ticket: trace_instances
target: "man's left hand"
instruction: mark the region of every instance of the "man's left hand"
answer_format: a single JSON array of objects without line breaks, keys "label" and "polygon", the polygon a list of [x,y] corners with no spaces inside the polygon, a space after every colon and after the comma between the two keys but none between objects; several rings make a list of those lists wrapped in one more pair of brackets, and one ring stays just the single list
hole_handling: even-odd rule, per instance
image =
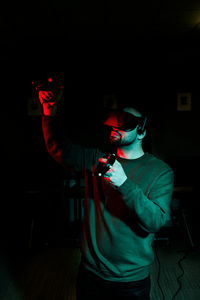
[{"label": "man's left hand", "polygon": [[[121,163],[116,160],[115,161],[114,163],[110,168],[104,175],[104,179],[110,183],[112,185],[116,187],[120,187],[125,181],[127,178],[127,177],[123,168],[121,164]],[[100,157],[99,161],[106,164],[107,163],[107,159],[101,158]]]}]

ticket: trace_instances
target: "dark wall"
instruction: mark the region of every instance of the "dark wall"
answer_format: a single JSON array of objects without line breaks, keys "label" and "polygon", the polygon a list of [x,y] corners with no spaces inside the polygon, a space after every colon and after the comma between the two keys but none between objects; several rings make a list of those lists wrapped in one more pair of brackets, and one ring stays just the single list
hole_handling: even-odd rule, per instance
[{"label": "dark wall", "polygon": [[[103,106],[102,98],[104,94],[121,93],[120,101],[132,105],[139,105],[147,111],[152,128],[153,150],[157,155],[163,158],[178,157],[194,157],[199,156],[200,144],[198,138],[199,119],[198,115],[199,105],[199,87],[198,78],[195,71],[200,66],[197,51],[184,50],[180,47],[173,49],[172,45],[160,44],[151,44],[126,41],[76,41],[69,40],[66,46],[62,41],[59,48],[55,47],[56,38],[52,38],[52,46],[46,45],[45,40],[30,38],[21,42],[5,54],[2,64],[1,81],[2,89],[2,109],[1,126],[2,130],[1,149],[10,160],[16,161],[23,160],[25,156],[27,161],[31,152],[32,162],[37,152],[39,165],[41,149],[43,143],[39,117],[31,117],[27,115],[27,99],[32,96],[32,89],[31,84],[32,80],[41,76],[47,71],[58,71],[62,73],[65,82],[68,87],[65,92],[65,101],[64,108],[68,117],[73,116],[72,122],[74,129],[78,126],[79,130],[74,130],[74,134],[82,137],[81,127],[85,128],[86,139],[92,139],[93,130],[96,130],[94,122],[99,120],[96,116],[100,117]],[[192,112],[177,112],[177,92],[192,92]],[[42,153],[46,152],[42,147]]]},{"label": "dark wall", "polygon": [[[27,221],[27,212],[33,213],[33,209],[29,205],[24,194],[27,190],[46,191],[54,184],[55,188],[60,188],[59,184],[65,175],[61,168],[49,156],[45,148],[41,130],[41,118],[37,116],[27,116],[27,98],[32,96],[32,80],[43,75],[47,71],[57,71],[62,73],[64,80],[70,86],[66,90],[62,113],[67,116],[65,120],[66,130],[70,128],[70,133],[73,139],[87,144],[98,143],[102,138],[102,128],[100,124],[102,108],[102,98],[104,94],[121,93],[120,101],[129,105],[138,104],[146,110],[150,121],[153,153],[169,162],[175,170],[177,183],[181,185],[191,183],[193,179],[191,165],[198,166],[200,147],[198,136],[199,126],[199,82],[195,72],[200,66],[197,48],[194,46],[190,49],[183,48],[181,44],[175,46],[173,41],[164,43],[135,40],[105,40],[101,39],[79,40],[57,35],[45,34],[42,36],[32,35],[21,38],[15,43],[4,43],[1,59],[1,136],[0,144],[2,161],[1,167],[3,176],[2,187],[2,193],[4,197],[2,213],[2,225],[8,224],[13,235],[13,228],[19,228],[18,220],[22,220],[20,229],[23,228],[23,223],[30,225],[30,217]],[[178,112],[176,106],[177,92],[192,92],[192,112]],[[57,203],[49,202],[43,198],[42,202],[37,202],[37,209],[41,212],[47,212],[49,207],[55,207]],[[181,172],[183,165],[185,173]]]}]

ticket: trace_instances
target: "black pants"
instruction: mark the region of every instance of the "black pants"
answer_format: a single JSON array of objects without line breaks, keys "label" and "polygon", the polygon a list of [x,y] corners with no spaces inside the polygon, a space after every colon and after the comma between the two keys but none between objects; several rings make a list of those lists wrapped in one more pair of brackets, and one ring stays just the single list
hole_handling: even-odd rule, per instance
[{"label": "black pants", "polygon": [[150,300],[150,276],[142,280],[131,282],[115,282],[104,280],[98,277],[92,273],[88,271],[80,264],[77,280],[76,287],[76,299],[79,300],[121,300]]}]

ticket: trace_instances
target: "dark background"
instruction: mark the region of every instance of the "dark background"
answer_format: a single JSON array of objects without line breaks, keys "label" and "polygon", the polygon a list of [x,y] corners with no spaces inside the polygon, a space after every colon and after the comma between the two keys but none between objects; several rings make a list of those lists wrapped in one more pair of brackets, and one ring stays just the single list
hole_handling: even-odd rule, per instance
[{"label": "dark background", "polygon": [[[175,171],[175,186],[193,186],[196,193],[189,196],[193,201],[194,212],[199,205],[199,199],[197,194],[200,145],[199,138],[199,99],[200,95],[199,84],[200,50],[200,5],[198,1],[150,1],[144,0],[139,2],[127,1],[61,1],[49,2],[44,0],[24,3],[6,3],[1,10],[0,26],[1,98],[1,140],[0,138],[2,184],[1,203],[2,225],[3,231],[1,235],[3,243],[12,243],[20,237],[28,236],[30,221],[34,212],[39,212],[41,218],[48,216],[51,221],[45,222],[53,227],[55,216],[51,214],[60,203],[50,199],[48,194],[53,186],[57,192],[63,179],[68,176],[49,156],[44,145],[41,129],[41,118],[37,116],[29,116],[27,110],[28,98],[33,96],[31,83],[33,79],[42,77],[47,72],[61,72],[65,85],[65,97],[63,107],[67,130],[69,125],[72,138],[82,143],[97,143],[102,137],[99,123],[103,106],[103,94],[121,93],[121,102],[133,105],[138,102],[147,112],[151,126],[152,150],[154,154],[168,162]],[[177,96],[178,92],[190,92],[192,96],[192,110],[188,112],[177,111]]]}]

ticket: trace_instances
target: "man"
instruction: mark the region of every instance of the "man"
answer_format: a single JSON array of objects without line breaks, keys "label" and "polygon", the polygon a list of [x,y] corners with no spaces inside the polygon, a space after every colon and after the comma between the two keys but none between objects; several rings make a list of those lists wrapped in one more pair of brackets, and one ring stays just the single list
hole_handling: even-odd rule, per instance
[{"label": "man", "polygon": [[150,266],[154,259],[152,244],[156,232],[164,225],[170,214],[170,207],[173,185],[173,172],[168,165],[151,154],[143,152],[142,141],[146,134],[145,124],[146,120],[137,109],[129,107],[125,108],[121,111],[111,111],[104,124],[111,128],[110,137],[110,142],[116,149],[116,159],[114,163],[107,166],[107,172],[103,171],[97,172],[99,164],[105,166],[108,160],[100,149],[86,148],[77,145],[66,139],[59,140],[56,128],[56,117],[58,104],[63,92],[56,96],[50,91],[40,91],[39,96],[43,109],[42,125],[46,146],[51,156],[59,163],[66,167],[72,168],[77,171],[83,170],[85,175],[85,191],[84,214],[81,247],[82,257],[77,282],[77,299],[123,299],[129,300],[138,299],[143,300],[150,299]]}]

